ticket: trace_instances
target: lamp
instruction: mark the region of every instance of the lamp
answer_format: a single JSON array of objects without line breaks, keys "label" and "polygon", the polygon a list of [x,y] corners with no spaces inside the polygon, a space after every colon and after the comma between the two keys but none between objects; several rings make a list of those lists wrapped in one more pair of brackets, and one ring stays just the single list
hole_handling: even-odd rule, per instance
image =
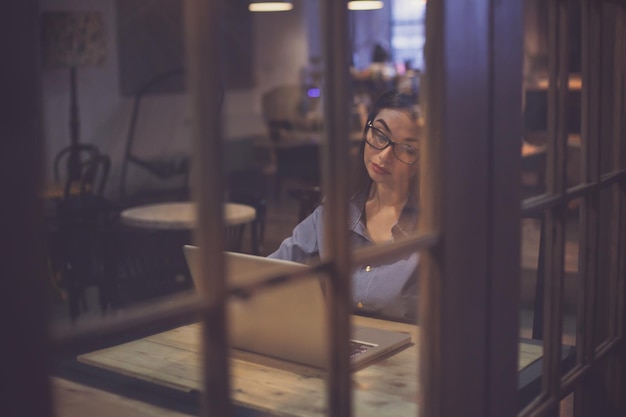
[{"label": "lamp", "polygon": [[288,0],[270,0],[272,1],[264,0],[254,0],[250,2],[248,9],[253,12],[266,12],[285,11],[290,11],[293,7],[292,1]]},{"label": "lamp", "polygon": [[348,2],[348,10],[374,10],[383,8],[384,4],[382,0],[352,0]]},{"label": "lamp", "polygon": [[98,66],[104,62],[105,48],[102,17],[98,12],[78,12],[53,11],[43,13],[42,17],[43,55],[43,64],[45,68],[70,68],[70,129],[71,149],[68,161],[68,177],[71,181],[80,179],[81,163],[78,149],[80,130],[76,78],[77,67]]}]

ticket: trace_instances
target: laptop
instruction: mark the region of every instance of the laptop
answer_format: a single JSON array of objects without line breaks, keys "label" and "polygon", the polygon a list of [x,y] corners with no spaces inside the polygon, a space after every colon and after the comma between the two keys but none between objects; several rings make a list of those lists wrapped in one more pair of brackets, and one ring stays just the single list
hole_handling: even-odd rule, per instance
[{"label": "laptop", "polygon": [[[328,345],[327,340],[327,310],[319,277],[306,278],[282,283],[273,287],[267,287],[245,298],[233,297],[228,305],[230,339],[232,346],[238,349],[262,355],[322,369],[327,366]],[[353,371],[358,369],[411,343],[410,334],[366,327],[352,326],[351,357]],[[228,275],[228,285],[232,287],[257,282],[269,273],[278,272],[293,272],[310,267],[299,263],[225,251],[226,264]],[[196,246],[185,245],[184,253],[194,284],[200,275],[199,270],[200,251]]]}]

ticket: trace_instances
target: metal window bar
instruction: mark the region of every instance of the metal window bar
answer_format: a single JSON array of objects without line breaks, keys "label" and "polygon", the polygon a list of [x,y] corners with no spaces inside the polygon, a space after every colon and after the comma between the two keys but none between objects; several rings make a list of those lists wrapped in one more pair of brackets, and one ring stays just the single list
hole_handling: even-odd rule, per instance
[{"label": "metal window bar", "polygon": [[[566,1],[554,1],[549,4],[549,78],[548,101],[548,124],[547,187],[548,193],[562,193],[566,190],[567,108],[567,90],[569,74],[567,63],[568,39],[568,6]],[[564,241],[565,235],[565,206],[559,206],[545,212],[546,251],[544,299],[544,310],[547,314],[544,319],[544,363],[542,371],[542,393],[557,404],[560,386],[562,318]],[[556,412],[556,405],[552,410]]]},{"label": "metal window bar", "polygon": [[[626,229],[624,218],[626,212],[624,202],[625,194],[624,183],[613,185],[612,195],[613,201],[611,248],[611,257],[609,273],[610,302],[609,307],[609,340],[623,340],[624,332],[624,288],[625,274],[624,249]],[[624,168],[624,150],[626,146],[624,135],[625,93],[626,86],[624,81],[626,62],[624,55],[626,51],[626,26],[626,11],[623,5],[618,10],[615,34],[616,39],[614,73],[615,87],[613,117],[613,170]],[[612,363],[608,371],[608,378],[612,388],[611,396],[614,403],[623,408],[624,402],[620,388],[624,382],[623,368],[624,369],[623,357],[612,357]]]},{"label": "metal window bar", "polygon": [[[563,198],[558,198],[559,203],[546,209],[543,214],[545,226],[544,268],[543,331],[543,348],[542,389],[541,394],[521,412],[521,416],[557,415],[561,392],[560,363],[562,324],[563,272],[564,239],[565,235],[564,211],[565,207]],[[553,0],[548,5],[548,72],[549,82],[547,94],[548,102],[548,135],[546,181],[546,196],[563,195],[566,191],[566,158],[567,136],[566,124],[567,110],[566,104],[568,80],[569,76],[567,62],[568,39],[567,4],[566,0]]]},{"label": "metal window bar", "polygon": [[[581,176],[585,183],[599,183],[601,177],[600,160],[601,114],[600,110],[601,100],[601,53],[602,47],[601,17],[602,5],[582,0],[581,4],[582,32],[582,44],[581,147]],[[577,363],[572,373],[593,362],[595,354],[594,343],[594,317],[598,276],[599,217],[598,213],[600,202],[600,189],[596,188],[584,195],[581,206],[581,234],[579,242],[579,279],[581,283],[578,296],[577,327],[576,339]],[[574,398],[574,405],[577,415],[588,415],[592,408],[589,393],[589,382],[581,377],[576,383]]]},{"label": "metal window bar", "polygon": [[[222,43],[222,28],[224,12],[223,0],[202,1],[193,0],[184,2],[186,46],[189,74],[189,88],[192,92],[193,144],[197,173],[195,186],[193,190],[195,199],[198,203],[199,215],[196,238],[199,244],[202,260],[200,264],[201,278],[198,290],[207,303],[207,308],[202,316],[202,331],[201,342],[203,347],[202,368],[204,387],[201,397],[202,415],[232,416],[226,310],[227,294],[225,279],[225,262],[222,254],[225,247],[225,235],[213,231],[223,230],[223,206],[222,163],[220,142],[222,137],[220,114],[220,85],[221,75],[219,66]],[[209,269],[214,272],[212,280],[208,275]]]},{"label": "metal window bar", "polygon": [[[567,55],[568,45],[568,13],[567,2],[563,0],[553,0],[548,5],[548,70],[549,82],[547,95],[548,99],[548,137],[546,179],[546,190],[547,198],[551,197],[556,204],[546,209],[543,214],[545,226],[544,268],[543,331],[544,348],[543,346],[542,389],[541,394],[520,414],[524,416],[557,415],[559,402],[561,398],[560,358],[562,326],[563,272],[563,263],[565,232],[564,212],[566,199],[562,198],[566,191],[567,106],[566,108],[568,77]],[[562,196],[554,201],[554,195]]]},{"label": "metal window bar", "polygon": [[[614,84],[615,82],[613,106],[613,170],[622,166],[621,156],[622,158],[622,140],[624,128],[623,124],[624,116],[624,54],[626,51],[624,37],[626,33],[624,29],[624,11],[620,8],[620,14],[617,20],[615,38],[616,38],[615,47]],[[619,189],[622,187],[613,186],[614,193],[613,197],[615,206],[612,219],[612,246],[610,276],[610,294],[617,294],[617,287],[619,272],[620,237],[618,232],[622,223],[620,209],[621,204]],[[617,325],[618,317],[616,317],[617,309],[616,297],[611,296],[610,301],[609,332],[609,338],[614,338],[620,335]]]},{"label": "metal window bar", "polygon": [[[511,411],[503,404],[515,396],[515,376],[513,362],[509,371],[506,359],[497,357],[504,352],[509,355],[516,350],[501,325],[516,322],[517,311],[497,303],[506,299],[510,306],[517,306],[515,294],[499,292],[495,279],[505,282],[517,272],[502,275],[500,260],[490,256],[499,251],[493,247],[499,243],[506,247],[506,239],[496,239],[503,230],[502,223],[518,222],[519,210],[507,211],[505,207],[491,204],[506,201],[501,185],[512,185],[505,180],[499,182],[498,174],[514,174],[516,170],[501,166],[496,162],[511,149],[519,150],[519,143],[508,142],[522,133],[513,128],[517,122],[508,119],[510,112],[500,112],[499,104],[505,105],[516,118],[522,110],[499,96],[507,89],[499,82],[514,79],[521,84],[514,74],[521,68],[514,48],[507,57],[498,41],[516,32],[518,21],[504,14],[514,11],[519,2],[470,1],[456,7],[447,7],[447,2],[428,2],[425,53],[427,65],[426,96],[427,144],[433,146],[432,154],[441,152],[442,158],[431,161],[443,166],[431,166],[434,172],[441,168],[446,176],[437,185],[442,196],[435,224],[441,222],[442,243],[421,258],[430,268],[427,280],[420,280],[420,298],[422,313],[420,334],[428,335],[420,340],[420,413],[427,416],[470,414],[481,415],[503,415],[497,409]],[[473,335],[481,334],[485,337],[470,337],[464,351],[454,351],[452,346],[463,333],[463,326],[470,321]],[[506,260],[516,250],[510,246],[500,252]],[[519,67],[507,72],[504,62],[518,62]],[[461,207],[465,210],[463,217],[472,222],[458,222],[458,211]],[[522,98],[511,91],[510,97],[521,106]],[[490,314],[496,311],[501,314],[499,323],[492,319]],[[471,384],[468,375],[479,381],[490,381],[485,384]],[[511,27],[509,33],[498,25],[506,21]],[[493,372],[499,364],[501,373],[497,379]],[[499,123],[507,119],[509,130]],[[518,205],[519,195],[511,201]],[[430,162],[431,152],[424,160]],[[490,382],[498,380],[497,388]],[[474,237],[469,248],[469,236]],[[502,342],[497,348],[494,341]]]},{"label": "metal window bar", "polygon": [[[423,416],[441,416],[443,412],[442,396],[444,391],[442,379],[437,376],[443,365],[439,351],[442,335],[442,321],[438,311],[443,291],[442,274],[438,256],[432,251],[425,251],[422,255],[423,270],[427,273],[430,279],[420,280],[419,289],[423,301],[418,308],[421,319],[421,333],[429,337],[420,337],[418,384],[420,388],[418,401]],[[433,202],[422,214],[419,225],[420,229],[429,224],[439,229],[442,223],[440,210],[432,210],[432,207],[441,207],[441,179],[436,175],[438,168],[435,164],[441,161],[441,148],[434,142],[441,136],[440,121],[444,98],[436,93],[435,86],[443,83],[443,72],[427,70],[422,77],[424,100],[422,104],[426,122],[426,139],[423,144],[425,158],[420,163],[420,187],[425,186],[425,194],[433,197]],[[425,30],[424,59],[431,67],[444,61],[445,54],[441,44],[443,37],[443,28],[438,24],[443,14],[443,2],[429,2],[425,14]]]},{"label": "metal window bar", "polygon": [[352,416],[352,397],[349,346],[351,303],[351,270],[350,241],[347,227],[348,213],[347,195],[349,190],[348,175],[342,175],[349,155],[348,142],[339,138],[347,138],[349,134],[349,74],[348,13],[344,2],[325,0],[321,2],[323,58],[325,73],[325,84],[324,111],[326,140],[324,144],[322,161],[323,184],[328,209],[324,213],[324,239],[329,250],[330,262],[328,305],[330,363],[327,374],[327,391],[328,415],[332,417]]},{"label": "metal window bar", "polygon": [[[597,183],[582,183],[569,188],[565,193],[550,195],[546,194],[525,199],[522,203],[522,213],[527,216],[566,205],[571,201],[584,196],[592,192],[598,191],[619,182],[624,182],[626,179],[626,170],[621,169],[613,172],[603,174]],[[599,140],[597,137],[593,140]]]}]

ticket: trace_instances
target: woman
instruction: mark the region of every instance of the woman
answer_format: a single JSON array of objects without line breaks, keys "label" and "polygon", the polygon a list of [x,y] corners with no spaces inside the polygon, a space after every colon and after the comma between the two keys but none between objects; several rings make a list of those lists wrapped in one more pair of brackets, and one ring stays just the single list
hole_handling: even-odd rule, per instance
[{"label": "woman", "polygon": [[[420,130],[412,99],[406,95],[393,90],[385,93],[377,99],[368,117],[359,154],[364,163],[358,165],[355,177],[356,182],[355,191],[350,200],[348,225],[351,233],[351,242],[354,247],[386,242],[408,235],[415,229],[417,220],[417,183]],[[354,307],[357,312],[376,315],[394,319],[416,319],[416,269],[419,255],[413,254],[390,263],[378,265],[365,265],[354,272],[352,282]],[[313,213],[294,228],[292,236],[284,240],[276,252],[269,257],[302,262],[316,256],[325,257],[322,224],[324,206],[320,205]]]}]

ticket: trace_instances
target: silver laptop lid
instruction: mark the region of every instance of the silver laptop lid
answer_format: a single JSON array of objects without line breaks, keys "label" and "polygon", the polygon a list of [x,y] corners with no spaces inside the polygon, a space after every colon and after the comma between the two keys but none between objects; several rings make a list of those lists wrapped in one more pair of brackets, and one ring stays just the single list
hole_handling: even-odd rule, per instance
[{"label": "silver laptop lid", "polygon": [[[231,344],[237,348],[317,367],[324,367],[327,346],[326,321],[327,313],[320,284],[317,278],[312,278],[289,282],[262,290],[247,298],[232,298],[228,308]],[[227,282],[229,287],[258,282],[259,275],[282,271],[290,271],[309,268],[305,265],[286,261],[239,253],[225,252],[225,258],[228,277]],[[185,246],[184,252],[194,282],[199,278],[199,251],[197,247]]]},{"label": "silver laptop lid", "polygon": [[[328,347],[327,338],[327,310],[319,278],[314,272],[310,278],[287,282],[273,287],[264,289],[245,299],[233,298],[228,306],[231,344],[237,348],[318,368],[325,368],[327,364]],[[228,285],[232,287],[257,282],[270,273],[275,273],[306,269],[306,265],[292,262],[238,253],[224,252],[228,277]],[[410,344],[411,340],[408,334],[366,327],[354,326],[352,339],[369,345],[366,350],[352,357],[353,368],[357,369],[400,347]],[[199,277],[199,251],[197,247],[186,245],[183,250],[194,281]]]}]

